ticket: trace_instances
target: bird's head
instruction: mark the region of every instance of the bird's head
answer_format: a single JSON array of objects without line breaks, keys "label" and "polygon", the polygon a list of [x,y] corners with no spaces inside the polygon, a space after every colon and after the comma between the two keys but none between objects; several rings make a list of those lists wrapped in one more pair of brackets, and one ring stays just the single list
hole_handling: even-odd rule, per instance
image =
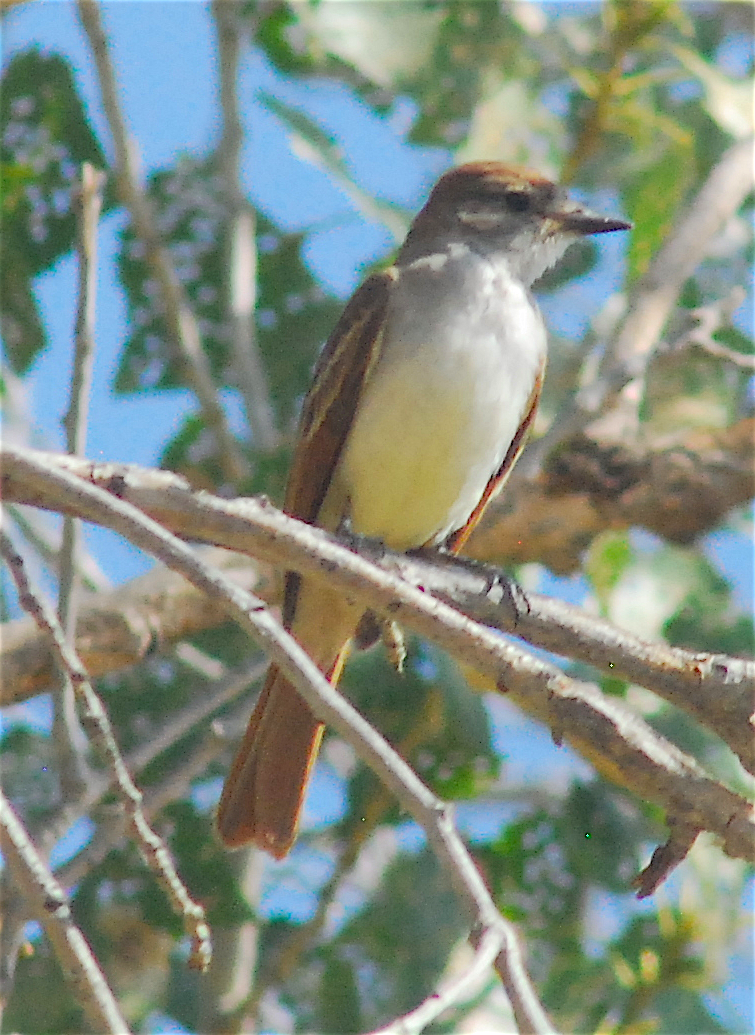
[{"label": "bird's head", "polygon": [[461,242],[476,251],[505,256],[513,273],[529,285],[560,257],[569,245],[580,238],[589,235],[630,229],[632,225],[624,220],[604,217],[570,199],[565,189],[537,174],[493,161],[468,163],[451,170],[438,181],[424,207],[414,221],[402,253],[404,259],[430,253],[455,242]]}]

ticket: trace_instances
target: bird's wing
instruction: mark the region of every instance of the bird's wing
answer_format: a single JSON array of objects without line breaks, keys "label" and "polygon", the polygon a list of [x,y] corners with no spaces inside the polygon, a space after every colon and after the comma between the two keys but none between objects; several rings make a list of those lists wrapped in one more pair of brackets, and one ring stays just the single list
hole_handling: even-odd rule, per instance
[{"label": "bird's wing", "polygon": [[[361,393],[379,357],[390,289],[400,274],[393,267],[369,277],[351,297],[318,360],[310,390],[304,402],[293,460],[288,480],[284,506],[286,512],[305,521],[317,524],[317,519],[354,418]],[[284,617],[288,624],[293,616],[299,580],[292,572],[286,578]]]},{"label": "bird's wing", "polygon": [[390,287],[399,275],[394,267],[367,278],[350,299],[318,359],[311,388],[304,402],[295,450],[287,486],[284,508],[288,514],[315,523],[350,429],[362,390],[379,356]]},{"label": "bird's wing", "polygon": [[446,541],[446,548],[452,553],[460,552],[483,514],[488,504],[502,489],[523,449],[527,436],[535,417],[540,397],[545,370],[544,360],[537,376],[522,420],[500,467],[489,480],[479,502],[464,525],[451,534]]}]

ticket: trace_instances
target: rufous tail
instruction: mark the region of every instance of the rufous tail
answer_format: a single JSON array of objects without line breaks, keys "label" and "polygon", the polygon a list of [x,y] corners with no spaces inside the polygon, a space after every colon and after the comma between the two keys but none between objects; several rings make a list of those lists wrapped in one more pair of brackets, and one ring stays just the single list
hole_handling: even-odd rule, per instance
[{"label": "rufous tail", "polygon": [[[253,843],[277,858],[285,857],[293,845],[310,774],[318,753],[324,727],[288,680],[276,666],[272,665],[223,789],[216,818],[219,835],[226,846],[233,848]],[[329,680],[337,684],[348,650],[351,634],[359,616],[353,605],[331,597],[330,593],[312,592],[308,584],[300,595],[295,633]]]}]

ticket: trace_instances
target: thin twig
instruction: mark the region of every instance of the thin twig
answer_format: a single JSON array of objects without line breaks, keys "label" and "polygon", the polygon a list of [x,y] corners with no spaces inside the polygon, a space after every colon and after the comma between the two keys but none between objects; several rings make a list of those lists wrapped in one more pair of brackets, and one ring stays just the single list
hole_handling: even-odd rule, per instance
[{"label": "thin twig", "polygon": [[98,1033],[108,1032],[114,1035],[128,1035],[129,1028],[89,946],[79,928],[74,924],[65,892],[41,858],[6,798],[0,790],[0,826],[2,850],[17,885],[26,899],[33,914],[43,927],[53,947],[59,962],[92,1031]]},{"label": "thin twig", "polygon": [[192,900],[177,873],[169,852],[163,841],[150,827],[143,814],[141,793],[132,781],[115,740],[109,718],[100,699],[93,689],[78,657],[66,640],[55,614],[42,598],[33,590],[27,578],[22,558],[16,552],[6,534],[0,531],[0,549],[18,589],[20,603],[47,632],[81,702],[84,726],[107,762],[124,806],[129,823],[144,858],[166,892],[174,909],[182,918],[185,929],[191,940],[189,966],[205,971],[211,956],[210,938],[202,907]]},{"label": "thin twig", "polygon": [[[192,780],[206,772],[207,766],[240,737],[248,720],[249,704],[242,701],[222,723],[212,721],[203,738],[192,750],[190,755],[176,764],[159,783],[150,786],[144,791],[143,810],[149,820],[153,821],[164,807],[180,798],[185,797]],[[64,887],[74,886],[105,858],[109,852],[124,836],[126,823],[123,811],[100,810],[98,827],[90,841],[57,871],[56,875]]]},{"label": "thin twig", "polygon": [[68,454],[81,455],[86,451],[87,426],[95,343],[96,291],[98,270],[97,265],[97,233],[106,176],[86,161],[82,166],[80,187],[77,196],[79,212],[77,243],[79,277],[77,311],[75,329],[75,349],[68,410],[63,419],[67,440]]},{"label": "thin twig", "polygon": [[227,305],[233,363],[239,387],[246,404],[246,411],[256,450],[269,453],[279,445],[279,439],[266,371],[255,333],[254,315],[256,303],[257,259],[254,209],[245,197],[239,181],[243,132],[237,95],[240,46],[239,12],[237,6],[224,0],[213,0],[211,9],[216,27],[218,44],[218,69],[222,131],[217,150],[227,214],[226,235]]},{"label": "thin twig", "polygon": [[[80,186],[77,191],[78,222],[77,227],[78,292],[74,339],[75,344],[68,410],[63,419],[66,436],[66,446],[69,456],[86,454],[87,424],[93,371],[95,343],[96,292],[98,275],[97,260],[97,233],[106,175],[87,162],[82,165]],[[52,734],[59,768],[62,801],[72,801],[87,785],[89,774],[86,759],[86,738],[76,714],[75,690],[61,668],[62,693],[55,698]],[[58,614],[63,632],[69,643],[73,643],[81,585],[80,573],[83,538],[80,522],[75,517],[65,516],[63,524],[59,569]]]},{"label": "thin twig", "polygon": [[520,1031],[542,1033],[554,1031],[543,1010],[524,968],[518,938],[514,928],[498,912],[478,870],[455,829],[452,819],[452,809],[428,790],[412,770],[365,719],[329,683],[303,649],[277,622],[263,601],[231,584],[225,577],[200,562],[190,548],[131,505],[62,471],[51,472],[27,462],[29,471],[51,479],[62,499],[70,503],[79,495],[86,499],[98,522],[117,527],[130,540],[181,573],[197,587],[221,600],[228,613],[257,639],[299,691],[318,717],[335,727],[373,769],[425,831],[431,844],[447,869],[457,893],[466,907],[475,940],[489,931],[495,931],[501,946],[495,965],[512,1000]]},{"label": "thin twig", "polygon": [[[61,549],[61,539],[60,528],[52,523],[47,515],[13,506],[8,506],[8,512],[13,522],[28,544],[39,557],[41,563],[51,568],[58,565]],[[90,553],[85,553],[80,559],[79,570],[83,588],[89,593],[105,593],[111,588],[112,584]]]},{"label": "thin twig", "polygon": [[494,962],[500,950],[500,943],[494,932],[487,931],[479,941],[472,960],[462,974],[447,984],[444,988],[433,993],[417,1008],[379,1029],[374,1030],[370,1035],[417,1035],[443,1012],[463,999],[480,981]]},{"label": "thin twig", "polygon": [[755,371],[755,355],[730,348],[715,339],[713,334],[721,328],[731,324],[733,313],[746,299],[746,289],[736,284],[725,297],[707,305],[701,306],[689,311],[689,319],[695,323],[692,327],[688,327],[674,340],[668,343],[664,349],[664,353],[674,354],[691,347],[696,347],[713,357],[746,371]]},{"label": "thin twig", "polygon": [[[268,666],[263,662],[258,662],[228,674],[213,686],[204,685],[200,696],[178,712],[156,730],[138,747],[129,752],[124,763],[128,772],[137,775],[161,754],[174,746],[179,740],[218,710],[243,692],[248,686],[261,678]],[[40,841],[46,844],[54,844],[73,822],[93,809],[113,786],[114,780],[111,771],[92,775],[84,792],[58,815],[48,822],[46,829],[38,835]]]},{"label": "thin twig", "polygon": [[[182,578],[164,567],[159,566],[118,588],[87,598],[80,612],[75,646],[92,679],[140,663],[152,652],[221,623],[226,618],[217,603],[200,594]],[[0,640],[0,705],[7,706],[54,687],[56,676],[53,655],[47,639],[30,618],[18,618],[3,625]],[[203,548],[203,555],[245,587],[258,591],[273,580],[263,572],[263,566],[221,549]]]},{"label": "thin twig", "polygon": [[144,244],[146,259],[152,268],[160,286],[169,339],[187,382],[198,399],[205,422],[216,439],[223,476],[232,484],[240,482],[248,472],[248,466],[230,430],[201,340],[197,322],[168,251],[162,242],[154,221],[147,197],[140,183],[134,147],[127,130],[119,99],[116,77],[98,3],[94,0],[78,0],[77,5],[79,19],[88,41],[97,72],[102,103],[113,140],[115,152],[115,168],[120,196],[129,211],[136,234]]}]

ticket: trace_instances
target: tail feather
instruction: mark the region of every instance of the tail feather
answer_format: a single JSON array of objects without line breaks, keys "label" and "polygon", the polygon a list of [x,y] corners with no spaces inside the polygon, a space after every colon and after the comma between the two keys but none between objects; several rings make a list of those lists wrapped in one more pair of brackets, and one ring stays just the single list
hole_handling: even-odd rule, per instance
[{"label": "tail feather", "polygon": [[285,856],[293,844],[310,773],[318,752],[324,725],[317,720],[306,703],[277,668],[271,667],[258,702],[251,717],[245,736],[226,781],[217,814],[219,836],[228,847],[238,847],[251,842],[278,858]]},{"label": "tail feather", "polygon": [[[295,840],[300,816],[310,775],[318,754],[324,727],[294,687],[276,666],[272,665],[225,783],[218,808],[216,822],[220,838],[227,847],[236,848],[251,843],[279,859],[288,854]],[[342,647],[326,675],[334,683],[338,682],[349,647],[348,641]]]},{"label": "tail feather", "polygon": [[[228,847],[240,847],[251,842],[278,858],[286,856],[293,844],[310,774],[318,753],[324,727],[283,673],[272,665],[223,789],[217,815],[217,826],[220,838]],[[352,635],[361,614],[360,606],[325,588],[307,581],[299,587],[292,631],[326,677],[334,684],[338,682]]]}]

